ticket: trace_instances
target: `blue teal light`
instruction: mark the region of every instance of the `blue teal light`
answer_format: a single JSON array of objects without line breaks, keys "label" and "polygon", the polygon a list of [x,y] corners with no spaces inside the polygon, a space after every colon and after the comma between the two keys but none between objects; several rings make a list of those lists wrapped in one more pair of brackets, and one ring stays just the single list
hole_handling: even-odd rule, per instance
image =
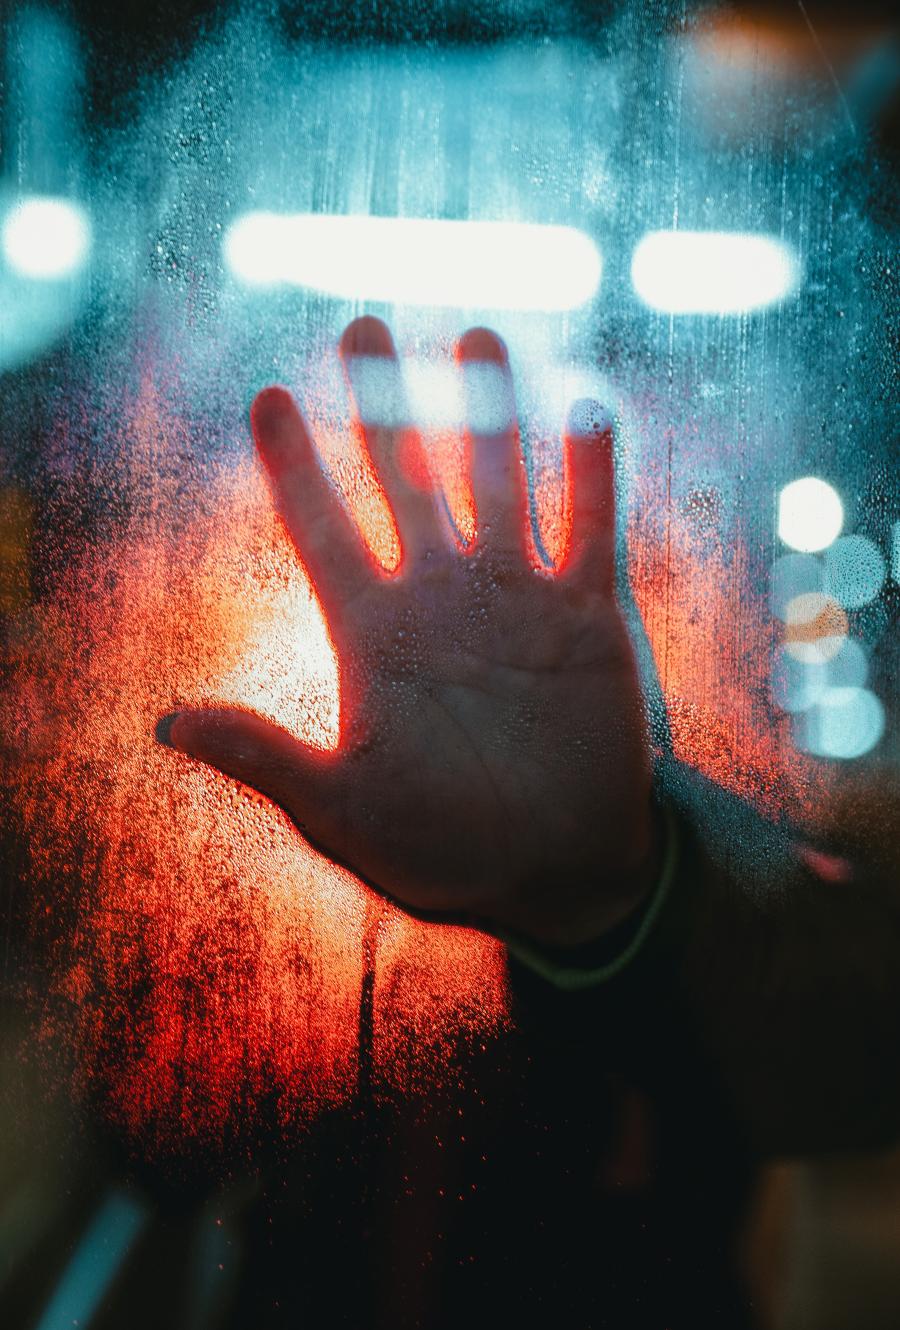
[{"label": "blue teal light", "polygon": [[113,1192],[100,1206],[66,1268],[58,1285],[35,1330],[70,1330],[74,1326],[86,1330],[145,1224],[147,1217],[146,1209],[132,1197],[122,1192]]},{"label": "blue teal light", "polygon": [[68,332],[86,303],[88,254],[91,240],[89,217],[71,195],[89,196],[82,129],[83,57],[78,37],[66,15],[36,4],[18,9],[6,29],[0,77],[5,94],[0,101],[0,138],[7,146],[0,186],[0,372],[16,369],[39,356]]},{"label": "blue teal light", "polygon": [[824,591],[835,598],[846,609],[856,609],[868,604],[879,594],[884,583],[887,571],[886,561],[877,546],[863,535],[854,534],[838,538],[826,551],[824,559]]}]

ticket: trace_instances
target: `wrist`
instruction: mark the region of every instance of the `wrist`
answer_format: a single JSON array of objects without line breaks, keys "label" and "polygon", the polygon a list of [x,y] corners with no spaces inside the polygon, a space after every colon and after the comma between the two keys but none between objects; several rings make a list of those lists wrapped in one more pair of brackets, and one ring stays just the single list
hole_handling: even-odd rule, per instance
[{"label": "wrist", "polygon": [[626,924],[629,919],[638,915],[652,897],[659,881],[665,859],[666,831],[659,807],[651,805],[642,849],[631,863],[611,870],[606,866],[598,866],[595,873],[588,874],[573,888],[561,888],[554,894],[544,885],[539,898],[518,903],[504,911],[504,917],[495,921],[499,928],[513,930],[527,942],[554,948],[579,948],[596,942]]},{"label": "wrist", "polygon": [[657,845],[659,868],[651,889],[643,894],[634,909],[616,924],[581,940],[556,943],[522,933],[498,931],[498,935],[517,961],[558,988],[571,991],[592,988],[616,977],[642,950],[664,907],[676,877],[680,858],[680,839],[677,820],[672,810],[666,807],[660,813],[662,827]]}]

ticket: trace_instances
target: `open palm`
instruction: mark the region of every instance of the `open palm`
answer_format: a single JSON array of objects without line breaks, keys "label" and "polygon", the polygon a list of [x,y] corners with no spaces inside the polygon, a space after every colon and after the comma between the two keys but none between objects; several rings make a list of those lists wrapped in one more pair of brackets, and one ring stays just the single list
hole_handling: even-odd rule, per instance
[{"label": "open palm", "polygon": [[[341,666],[341,743],[335,753],[316,753],[276,726],[244,711],[182,711],[170,729],[171,744],[252,786],[279,803],[317,847],[411,909],[458,912],[553,941],[579,941],[615,924],[640,898],[653,857],[650,770],[645,722],[634,652],[614,594],[614,488],[612,442],[608,430],[584,424],[566,440],[574,530],[565,564],[552,575],[535,567],[529,552],[527,486],[513,410],[497,433],[470,435],[471,479],[477,517],[477,538],[465,549],[454,537],[438,494],[412,483],[401,459],[402,429],[363,424],[366,443],[397,522],[403,556],[397,573],[388,576],[373,564],[339,495],[322,472],[303,419],[288,391],[271,387],[258,396],[252,410],[253,433],[283,519],[321,599]],[[386,375],[401,376],[390,335],[382,322],[366,317],[349,326],[340,344],[343,358],[377,357]],[[477,328],[460,340],[459,360],[490,363],[498,387],[513,403],[506,349],[493,334]]]}]

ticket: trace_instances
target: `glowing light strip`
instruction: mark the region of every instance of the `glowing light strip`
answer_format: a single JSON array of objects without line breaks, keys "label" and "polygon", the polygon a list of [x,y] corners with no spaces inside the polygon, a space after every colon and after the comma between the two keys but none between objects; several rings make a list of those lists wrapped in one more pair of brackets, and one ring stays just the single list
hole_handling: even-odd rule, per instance
[{"label": "glowing light strip", "polygon": [[571,310],[589,301],[599,288],[602,271],[601,255],[590,236],[572,227],[509,222],[453,221],[355,216],[251,212],[238,219],[227,231],[222,245],[226,265],[236,278],[251,286],[301,285],[340,298],[420,306],[438,306],[470,309]]},{"label": "glowing light strip", "polygon": [[797,289],[801,277],[799,261],[793,251],[778,239],[756,233],[684,231],[659,231],[646,234],[634,251],[631,268],[632,285],[641,300],[651,308],[668,314],[737,314],[767,307],[786,298]]},{"label": "glowing light strip", "polygon": [[[451,361],[427,361],[404,356],[398,367],[381,357],[355,356],[348,363],[360,417],[366,424],[393,427],[413,426],[426,431],[457,431],[467,428],[478,434],[497,434],[514,423],[514,403],[505,373],[490,361],[470,361],[458,366]],[[527,367],[525,384],[520,384],[520,419],[555,437],[562,431],[572,404],[580,399],[604,400],[608,395],[592,370],[553,361]]]},{"label": "glowing light strip", "polygon": [[134,1199],[124,1193],[116,1192],[110,1195],[99,1208],[65,1269],[58,1285],[38,1324],[37,1330],[58,1330],[62,1327],[75,1325],[88,1327],[135,1241],[146,1223],[148,1213]]}]

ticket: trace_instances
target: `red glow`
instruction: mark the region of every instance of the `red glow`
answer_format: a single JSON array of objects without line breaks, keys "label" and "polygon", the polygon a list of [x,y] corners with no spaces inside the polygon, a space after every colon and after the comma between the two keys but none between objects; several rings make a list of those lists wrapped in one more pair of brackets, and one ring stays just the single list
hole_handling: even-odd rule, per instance
[{"label": "red glow", "polygon": [[[14,758],[0,771],[24,826],[33,865],[32,918],[43,937],[56,921],[44,1031],[76,1045],[80,1088],[91,1084],[145,1152],[216,1140],[273,1106],[285,1130],[351,1095],[357,1081],[359,1011],[367,945],[375,964],[372,1082],[377,1091],[433,1089],[448,1069],[436,1050],[464,1032],[481,1039],[507,1020],[504,960],[500,945],[472,931],[415,922],[310,849],[284,815],[263,798],[154,742],[156,720],[181,705],[236,702],[274,719],[314,746],[335,747],[339,739],[337,662],[316,600],[272,507],[260,469],[249,460],[231,470],[198,460],[185,496],[185,430],[148,386],[129,414],[112,483],[130,502],[116,536],[65,560],[69,572],[53,598],[32,610],[4,705]],[[792,756],[763,702],[772,640],[764,607],[749,600],[744,545],[696,529],[688,515],[663,516],[647,502],[630,529],[631,575],[661,672],[678,756],[771,809],[813,793],[812,767]],[[320,426],[315,440],[336,471],[377,561],[390,572],[400,559],[397,532],[361,445]],[[431,456],[462,534],[475,530],[471,491],[459,440],[441,440]],[[571,501],[558,477],[539,467],[537,489],[544,544],[555,561],[564,558]]]},{"label": "red glow", "polygon": [[455,431],[429,431],[421,441],[421,446],[427,458],[430,477],[435,490],[444,497],[459,544],[469,547],[476,537],[477,522],[469,466],[469,449],[472,445]]},{"label": "red glow", "polygon": [[[149,388],[134,408],[118,481],[137,504],[118,536],[70,563],[64,587],[35,613],[39,653],[23,654],[6,701],[17,733],[26,735],[36,693],[42,718],[3,775],[23,820],[33,865],[33,919],[45,936],[48,918],[59,917],[44,1031],[76,1045],[80,1084],[101,1090],[112,1116],[149,1151],[182,1148],[186,1139],[213,1142],[272,1106],[286,1129],[351,1094],[357,1079],[357,1041],[368,893],[351,875],[314,853],[282,812],[254,793],[155,742],[156,719],[182,705],[234,701],[273,718],[313,745],[332,747],[338,742],[337,665],[321,614],[269,499],[260,468],[250,462],[203,481],[197,492],[198,511],[175,538],[169,528],[185,501],[164,456],[183,442]],[[376,976],[375,1082],[385,1087],[415,1082],[416,1035],[427,1030],[431,1048],[463,1027],[486,1033],[506,1018],[504,963],[501,945],[475,932],[416,923],[389,905],[380,905],[380,937],[374,952]],[[396,546],[394,527],[381,521],[378,492],[367,489],[355,459],[357,485],[348,487],[377,556],[388,564]],[[427,1081],[440,1081],[440,1059],[428,1061]]]},{"label": "red glow", "polygon": [[[561,570],[569,551],[572,523],[572,499],[568,460],[568,445],[562,452],[563,464],[561,469],[557,450],[536,440],[532,445],[533,465],[533,495],[538,531],[545,556],[554,570]],[[546,568],[546,564],[535,544],[533,532],[529,532],[529,547],[534,566]]]}]

